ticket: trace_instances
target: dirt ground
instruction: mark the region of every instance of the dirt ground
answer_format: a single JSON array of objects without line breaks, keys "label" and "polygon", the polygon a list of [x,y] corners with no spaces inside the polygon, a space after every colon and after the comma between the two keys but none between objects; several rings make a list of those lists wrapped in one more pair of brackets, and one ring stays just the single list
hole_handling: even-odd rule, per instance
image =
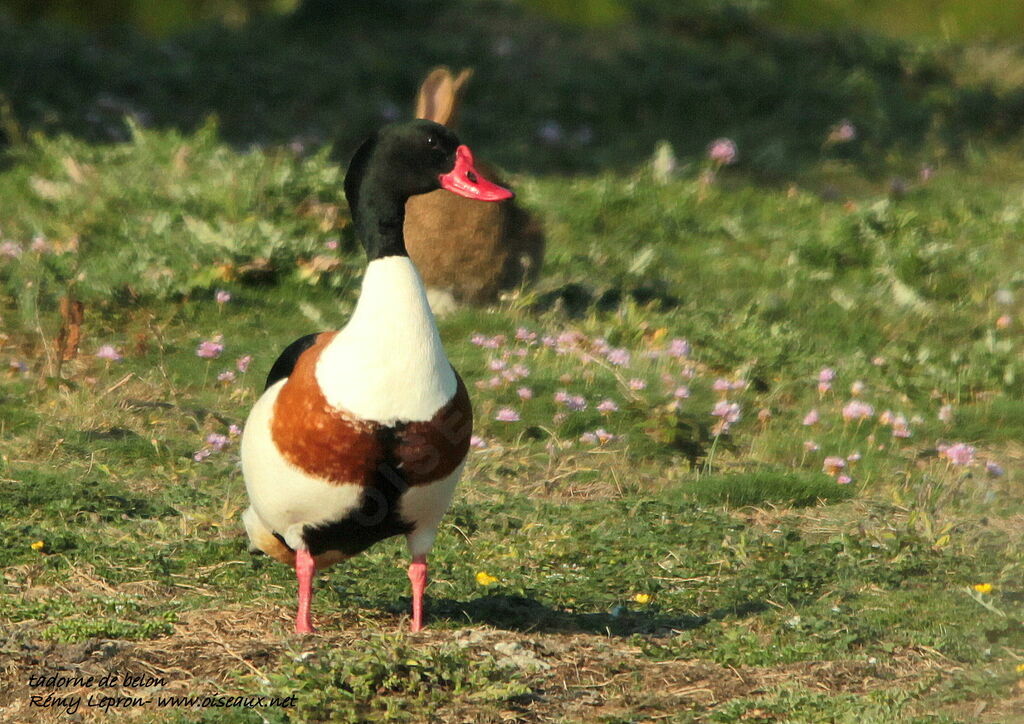
[{"label": "dirt ground", "polygon": [[[597,721],[615,717],[653,721],[682,712],[701,713],[737,697],[751,697],[782,684],[838,694],[859,694],[882,688],[912,688],[925,676],[949,669],[950,663],[933,650],[896,651],[889,660],[875,663],[819,661],[772,667],[725,667],[703,660],[652,661],[625,639],[586,634],[524,634],[474,627],[456,631],[426,631],[418,636],[425,644],[453,641],[475,653],[508,658],[523,671],[533,691],[490,720],[506,722]],[[219,612],[193,612],[182,617],[172,635],[152,641],[93,640],[75,645],[41,641],[30,624],[8,627],[0,640],[3,674],[0,686],[0,718],[7,723],[98,722],[113,714],[126,721],[153,718],[151,707],[131,707],[105,716],[101,709],[81,707],[73,716],[58,708],[29,707],[30,694],[46,693],[28,686],[31,674],[100,677],[112,671],[165,679],[161,694],[235,695],[255,692],[280,659],[325,644],[341,648],[358,645],[362,628],[338,615],[323,615],[317,637],[266,636],[264,626],[271,616],[287,627],[290,613],[282,609],[256,611],[250,606]],[[999,706],[969,706],[945,713],[978,721],[1024,721],[1024,689]],[[471,698],[455,698],[443,713],[444,722],[478,723],[480,711]],[[58,692],[64,695],[95,693],[95,689],[67,687]],[[104,694],[139,695],[140,689],[109,689]],[[752,719],[773,720],[771,713],[751,709]],[[250,678],[249,691],[240,690],[239,673]]]}]

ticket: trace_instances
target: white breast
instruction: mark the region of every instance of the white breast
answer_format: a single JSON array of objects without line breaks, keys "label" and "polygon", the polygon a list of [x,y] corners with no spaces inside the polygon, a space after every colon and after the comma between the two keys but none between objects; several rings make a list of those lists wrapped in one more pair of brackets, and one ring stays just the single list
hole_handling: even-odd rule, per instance
[{"label": "white breast", "polygon": [[322,352],[316,368],[317,381],[327,401],[336,408],[345,410],[357,417],[390,426],[400,421],[427,421],[455,395],[457,385],[455,375],[447,359],[419,274],[408,256],[389,256],[371,262],[367,268],[358,304],[349,322]]}]

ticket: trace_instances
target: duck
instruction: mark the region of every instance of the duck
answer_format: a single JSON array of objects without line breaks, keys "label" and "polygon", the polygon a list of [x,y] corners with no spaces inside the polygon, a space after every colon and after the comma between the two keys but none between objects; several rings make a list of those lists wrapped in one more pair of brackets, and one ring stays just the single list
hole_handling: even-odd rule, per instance
[{"label": "duck", "polygon": [[511,191],[488,180],[475,168],[472,151],[446,126],[423,119],[384,126],[359,146],[348,165],[343,185],[356,235],[368,258],[357,304],[343,329],[305,335],[287,346],[272,365],[264,389],[249,413],[240,444],[241,466],[250,505],[242,516],[252,552],[262,552],[294,569],[298,591],[295,633],[313,633],[311,610],[315,572],[356,555],[385,538],[404,534],[411,559],[408,574],[412,589],[411,631],[423,629],[423,596],[428,583],[427,558],[458,483],[469,448],[474,416],[466,386],[447,358],[423,282],[406,249],[403,228],[407,200],[441,189],[462,197],[495,203],[513,197]]}]

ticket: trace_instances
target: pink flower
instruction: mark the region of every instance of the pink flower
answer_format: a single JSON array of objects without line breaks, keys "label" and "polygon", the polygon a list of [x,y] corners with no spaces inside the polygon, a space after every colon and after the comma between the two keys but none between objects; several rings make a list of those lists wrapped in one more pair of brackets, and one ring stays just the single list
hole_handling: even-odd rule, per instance
[{"label": "pink flower", "polygon": [[676,338],[671,341],[668,352],[672,356],[678,358],[686,358],[690,356],[691,352],[691,347],[686,339]]},{"label": "pink flower", "polygon": [[242,433],[242,429],[238,425],[232,424],[229,427],[229,436],[236,437]]},{"label": "pink flower", "polygon": [[844,475],[840,475],[836,478],[836,482],[843,485],[852,483],[852,478],[848,475],[842,474]]},{"label": "pink flower", "polygon": [[628,385],[629,389],[635,391],[639,391],[644,389],[648,386],[645,380],[638,378],[633,378],[629,380]]},{"label": "pink flower", "polygon": [[7,241],[0,244],[0,256],[3,256],[11,258],[15,258],[20,257],[23,252],[22,246],[13,241]]},{"label": "pink flower", "polygon": [[612,364],[618,366],[623,366],[628,365],[631,359],[631,355],[629,351],[623,348],[609,350],[606,359]]},{"label": "pink flower", "polygon": [[235,372],[228,370],[219,374],[217,380],[223,382],[231,382],[235,380]]},{"label": "pink flower", "polygon": [[215,295],[215,301],[221,305],[225,304],[230,301],[232,297],[230,293],[224,290],[218,290]]},{"label": "pink flower", "polygon": [[861,460],[862,456],[859,452],[854,452],[847,456],[847,461],[851,463],[855,463]]},{"label": "pink flower", "polygon": [[995,325],[997,329],[1004,330],[1010,327],[1012,322],[1012,318],[1009,314],[1005,314],[997,318]]},{"label": "pink flower", "polygon": [[733,164],[736,160],[738,155],[737,147],[731,139],[722,137],[713,141],[709,145],[707,151],[708,158],[716,164],[721,166]]},{"label": "pink flower", "polygon": [[523,327],[519,327],[516,332],[515,339],[522,342],[534,342],[537,338],[537,334]]},{"label": "pink flower", "polygon": [[831,383],[827,382],[819,382],[817,386],[818,392],[822,395],[828,392],[832,389]]},{"label": "pink flower", "polygon": [[477,435],[472,435],[470,439],[470,446],[477,449],[484,449],[488,447],[488,443],[481,437]]},{"label": "pink flower", "polygon": [[489,337],[475,332],[471,337],[471,343],[489,349],[498,349],[504,344],[505,338],[503,335],[497,335],[493,337]]},{"label": "pink flower", "polygon": [[517,391],[518,396],[523,400],[529,400],[533,398],[533,392],[531,388],[525,387],[520,387]]},{"label": "pink flower", "polygon": [[219,337],[212,340],[203,341],[197,346],[196,355],[202,358],[212,359],[220,356],[224,349],[224,345],[220,342]]},{"label": "pink flower", "polygon": [[730,390],[731,386],[729,381],[723,378],[719,378],[714,381],[712,388],[713,390],[719,392],[726,392]]},{"label": "pink flower", "polygon": [[911,437],[911,435],[906,418],[901,414],[894,417],[892,423],[892,433],[893,437],[905,439]]},{"label": "pink flower", "polygon": [[499,410],[495,416],[495,420],[503,422],[516,422],[520,421],[520,416],[514,409],[506,407]]},{"label": "pink flower", "polygon": [[497,359],[491,359],[488,363],[488,367],[490,371],[500,371],[506,369],[507,365],[505,361]]},{"label": "pink flower", "polygon": [[215,451],[220,451],[230,443],[228,436],[217,433],[212,433],[206,437],[206,443],[211,446]]},{"label": "pink flower", "polygon": [[104,345],[99,348],[95,354],[96,357],[100,359],[105,359],[111,361],[120,361],[124,357],[111,345]]},{"label": "pink flower", "polygon": [[825,367],[820,370],[818,375],[818,379],[819,383],[829,383],[833,381],[836,375],[834,368]]},{"label": "pink flower", "polygon": [[804,447],[805,451],[810,452],[817,452],[821,447],[814,441],[809,440],[804,442]]},{"label": "pink flower", "polygon": [[970,464],[974,461],[975,447],[963,443],[957,443],[942,450],[941,455],[951,463],[955,465],[965,466]]},{"label": "pink flower", "polygon": [[811,426],[817,424],[819,421],[819,412],[815,409],[811,409],[805,416],[802,423],[805,426]]},{"label": "pink flower", "polygon": [[618,438],[614,435],[602,428],[599,428],[592,432],[583,433],[580,437],[580,441],[589,444],[604,444]]},{"label": "pink flower", "polygon": [[874,408],[870,405],[857,400],[851,400],[842,410],[842,416],[847,422],[855,420],[860,421],[871,418],[874,414]]},{"label": "pink flower", "polygon": [[885,365],[886,361],[884,357],[880,356],[875,356],[871,361],[874,366],[880,367]]},{"label": "pink flower", "polygon": [[686,385],[676,387],[673,393],[673,397],[678,400],[690,398],[690,390]]},{"label": "pink flower", "polygon": [[45,238],[41,236],[35,236],[30,246],[31,251],[41,254],[47,253],[51,250],[51,246]]},{"label": "pink flower", "polygon": [[339,241],[336,239],[331,239],[326,241],[324,245],[328,250],[337,250],[339,247]]},{"label": "pink flower", "polygon": [[587,405],[587,401],[583,396],[575,395],[571,395],[562,389],[554,394],[554,401],[558,404],[562,404],[566,406],[571,410],[576,411],[586,409]]},{"label": "pink flower", "polygon": [[560,333],[556,340],[556,351],[560,354],[564,354],[569,351],[582,345],[586,340],[586,336],[579,332],[570,330]]},{"label": "pink flower", "polygon": [[715,405],[710,414],[722,418],[723,421],[729,424],[737,422],[741,419],[741,406],[737,403],[731,403],[727,400],[721,400]]},{"label": "pink flower", "polygon": [[609,413],[618,411],[619,409],[618,405],[614,401],[610,399],[605,399],[597,405],[597,410],[603,413]]},{"label": "pink flower", "polygon": [[570,410],[577,411],[585,410],[588,405],[587,401],[583,396],[575,395],[569,398],[567,405]]},{"label": "pink flower", "polygon": [[251,355],[246,355],[241,357],[236,360],[236,367],[239,372],[245,373],[253,359]]},{"label": "pink flower", "polygon": [[880,415],[878,420],[879,424],[886,426],[893,424],[895,418],[891,410],[885,409]]},{"label": "pink flower", "polygon": [[938,419],[945,424],[951,423],[953,419],[953,409],[951,405],[947,404],[941,407],[938,413]]},{"label": "pink flower", "polygon": [[846,468],[846,462],[843,458],[835,456],[829,456],[824,459],[823,464],[823,471],[831,475],[836,475]]},{"label": "pink flower", "polygon": [[844,119],[830,130],[828,140],[833,143],[844,143],[849,142],[855,139],[857,134],[855,126],[849,121]]},{"label": "pink flower", "polygon": [[193,460],[197,462],[201,462],[207,458],[213,453],[208,449],[203,449],[193,454]]}]

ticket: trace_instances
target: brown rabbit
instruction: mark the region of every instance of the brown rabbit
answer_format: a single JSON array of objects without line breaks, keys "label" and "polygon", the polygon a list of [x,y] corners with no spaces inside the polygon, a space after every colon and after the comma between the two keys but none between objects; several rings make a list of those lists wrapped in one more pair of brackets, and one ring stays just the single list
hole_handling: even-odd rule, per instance
[{"label": "brown rabbit", "polygon": [[[405,236],[407,249],[426,285],[431,305],[435,313],[444,313],[459,303],[489,303],[497,300],[500,292],[512,289],[537,278],[543,257],[545,241],[542,229],[536,218],[522,209],[513,200],[490,203],[460,197],[442,190],[410,198],[406,205]],[[455,77],[447,67],[438,67],[431,71],[420,87],[415,110],[416,116],[450,126],[455,124],[462,89],[473,73],[470,69],[463,70]],[[493,168],[478,162],[480,172],[500,185],[506,185]]]}]

